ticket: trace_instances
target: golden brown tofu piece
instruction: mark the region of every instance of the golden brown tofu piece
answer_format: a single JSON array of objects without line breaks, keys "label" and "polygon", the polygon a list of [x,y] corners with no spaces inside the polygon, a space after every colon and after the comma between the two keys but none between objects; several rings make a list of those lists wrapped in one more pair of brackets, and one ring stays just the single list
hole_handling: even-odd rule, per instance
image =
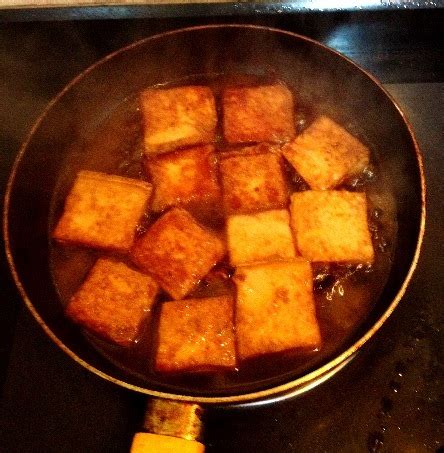
[{"label": "golden brown tofu piece", "polygon": [[374,259],[374,251],[367,221],[367,202],[365,193],[358,193],[343,191],[306,191],[293,194],[291,198],[291,223],[296,241],[296,245],[301,255],[310,261],[319,262],[342,262],[371,263]]},{"label": "golden brown tofu piece", "polygon": [[287,210],[272,210],[255,214],[245,215],[236,215],[228,217],[227,222],[227,238],[230,263],[235,266],[240,265],[268,261],[274,261],[277,259],[286,259],[295,257],[295,251],[290,224],[290,217]]},{"label": "golden brown tofu piece", "polygon": [[142,92],[140,98],[144,124],[144,141],[146,154],[156,154],[171,151],[181,147],[210,143],[214,141],[217,118],[214,95],[209,87],[201,86],[187,86],[181,87],[164,89],[156,88],[151,88]]},{"label": "golden brown tofu piece", "polygon": [[200,226],[188,212],[181,208],[172,208],[152,225],[146,233],[136,240],[131,253],[134,263],[142,270],[151,274],[165,291],[175,299],[180,299],[187,295],[223,256],[225,252],[224,244],[216,235]]},{"label": "golden brown tofu piece", "polygon": [[304,179],[313,190],[321,190],[333,188],[343,181],[346,177],[361,172],[369,162],[369,149],[342,127],[327,117],[322,116],[316,120],[304,131],[291,142],[283,147],[283,155]]},{"label": "golden brown tofu piece", "polygon": [[291,91],[283,85],[275,85],[229,88],[224,91],[222,100],[223,114],[223,133],[226,141],[231,144],[257,142],[265,142],[282,143],[290,140],[295,136],[293,105],[293,97]]},{"label": "golden brown tofu piece", "polygon": [[235,342],[233,320],[233,299],[229,296],[216,297],[199,299],[189,299],[162,303],[161,310],[158,335],[158,347],[155,362],[156,372],[207,371],[218,369],[233,369],[236,365]]},{"label": "golden brown tofu piece", "polygon": [[265,354],[294,350],[313,350],[319,348],[321,344],[321,336],[317,320],[312,288],[312,273],[310,263],[302,259],[297,259],[284,262],[277,262],[238,267],[234,279],[237,289],[236,316],[235,322],[237,341],[237,350],[240,359],[246,359]]},{"label": "golden brown tofu piece", "polygon": [[152,308],[158,289],[156,282],[149,276],[133,270],[123,263],[101,258],[95,263],[81,287],[71,299],[66,311],[67,315],[73,320],[95,334],[107,340],[122,346],[129,346],[137,339],[140,327]]},{"label": "golden brown tofu piece", "polygon": [[147,170],[151,176],[154,188],[152,207],[153,211],[161,211],[170,206],[188,206],[196,208],[217,204],[220,200],[220,190],[217,180],[216,159],[213,145],[206,145],[162,155],[145,160]]},{"label": "golden brown tofu piece", "polygon": [[145,182],[128,178],[91,171],[81,171],[77,176],[73,186],[66,200],[63,213],[53,233],[53,237],[57,240],[96,248],[122,252],[128,251],[133,243],[138,222],[144,212],[152,191],[152,186]]},{"label": "golden brown tofu piece", "polygon": [[236,155],[223,158],[220,163],[220,167],[223,193],[223,203],[226,214],[241,213],[248,213],[260,210],[267,210],[285,207],[288,200],[288,191],[281,166],[281,157],[272,153],[262,153],[264,154],[242,155]]}]

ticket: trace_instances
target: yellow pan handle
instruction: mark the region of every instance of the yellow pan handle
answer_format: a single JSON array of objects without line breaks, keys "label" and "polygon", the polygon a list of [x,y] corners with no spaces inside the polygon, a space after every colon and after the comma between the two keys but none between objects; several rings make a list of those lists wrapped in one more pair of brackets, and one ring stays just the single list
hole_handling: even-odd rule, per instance
[{"label": "yellow pan handle", "polygon": [[131,448],[130,453],[203,453],[205,449],[204,445],[199,442],[175,437],[142,432],[135,434]]}]

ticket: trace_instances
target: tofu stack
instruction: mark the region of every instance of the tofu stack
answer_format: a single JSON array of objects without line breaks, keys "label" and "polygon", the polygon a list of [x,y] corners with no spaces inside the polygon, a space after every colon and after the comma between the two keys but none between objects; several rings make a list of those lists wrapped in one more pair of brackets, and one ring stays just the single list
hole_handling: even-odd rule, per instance
[{"label": "tofu stack", "polygon": [[[300,134],[296,134],[293,94],[284,84],[274,83],[269,85],[228,87],[217,97],[208,86],[188,86],[169,88],[149,88],[140,94],[145,154],[142,164],[149,182],[91,171],[80,171],[66,200],[64,210],[53,232],[53,238],[62,243],[96,249],[101,255],[67,306],[66,314],[86,329],[110,342],[127,347],[136,344],[145,325],[155,325],[157,330],[150,334],[156,338],[155,372],[176,373],[194,371],[233,370],[243,361],[266,355],[287,352],[309,352],[322,348],[322,336],[316,313],[311,262],[371,263],[375,258],[367,221],[367,202],[365,194],[336,189],[347,177],[361,171],[369,163],[369,150],[347,131],[326,116],[320,116]],[[195,291],[219,262],[228,262],[234,269],[232,289],[225,294],[197,297]],[[311,190],[292,193],[284,166],[286,161],[307,183]],[[150,314],[155,304],[159,304],[159,320],[153,324]],[[140,232],[140,222],[149,213],[154,220]]]}]

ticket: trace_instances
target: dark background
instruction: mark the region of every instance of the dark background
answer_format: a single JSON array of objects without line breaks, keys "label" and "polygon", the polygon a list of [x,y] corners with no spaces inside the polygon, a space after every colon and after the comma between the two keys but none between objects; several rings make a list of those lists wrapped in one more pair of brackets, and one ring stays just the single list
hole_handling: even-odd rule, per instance
[{"label": "dark background", "polygon": [[[57,11],[58,16],[68,20],[54,20],[53,12],[29,11],[0,12],[0,110],[0,181],[3,195],[11,165],[27,132],[48,101],[72,78],[102,56],[135,40],[166,30],[197,24],[237,22],[270,25],[310,36],[342,52],[377,76],[405,110],[412,123],[424,155],[428,185],[428,213],[425,242],[417,270],[402,303],[376,336],[348,366],[322,386],[299,398],[270,406],[241,409],[213,409],[208,411],[205,437],[209,451],[346,452],[384,451],[391,452],[444,452],[444,358],[443,243],[441,216],[444,211],[443,191],[444,15],[442,9],[377,11],[305,12],[229,5],[149,10],[133,9],[85,9]],[[110,384],[81,368],[50,342],[22,304],[11,281],[2,251],[0,273],[0,452],[123,452],[128,450],[133,432],[137,430],[143,416],[145,397]],[[90,20],[93,16],[113,19]],[[143,15],[152,17],[126,19]]]}]

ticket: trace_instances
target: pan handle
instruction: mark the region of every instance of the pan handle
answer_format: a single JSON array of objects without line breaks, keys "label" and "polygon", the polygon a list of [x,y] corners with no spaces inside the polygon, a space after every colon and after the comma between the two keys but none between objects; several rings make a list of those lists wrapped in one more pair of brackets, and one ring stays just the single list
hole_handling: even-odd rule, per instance
[{"label": "pan handle", "polygon": [[202,435],[202,421],[203,409],[201,405],[184,402],[162,399],[150,399],[148,403],[143,426],[144,432],[135,433],[130,453],[203,453],[205,449],[204,445],[198,441]]}]

